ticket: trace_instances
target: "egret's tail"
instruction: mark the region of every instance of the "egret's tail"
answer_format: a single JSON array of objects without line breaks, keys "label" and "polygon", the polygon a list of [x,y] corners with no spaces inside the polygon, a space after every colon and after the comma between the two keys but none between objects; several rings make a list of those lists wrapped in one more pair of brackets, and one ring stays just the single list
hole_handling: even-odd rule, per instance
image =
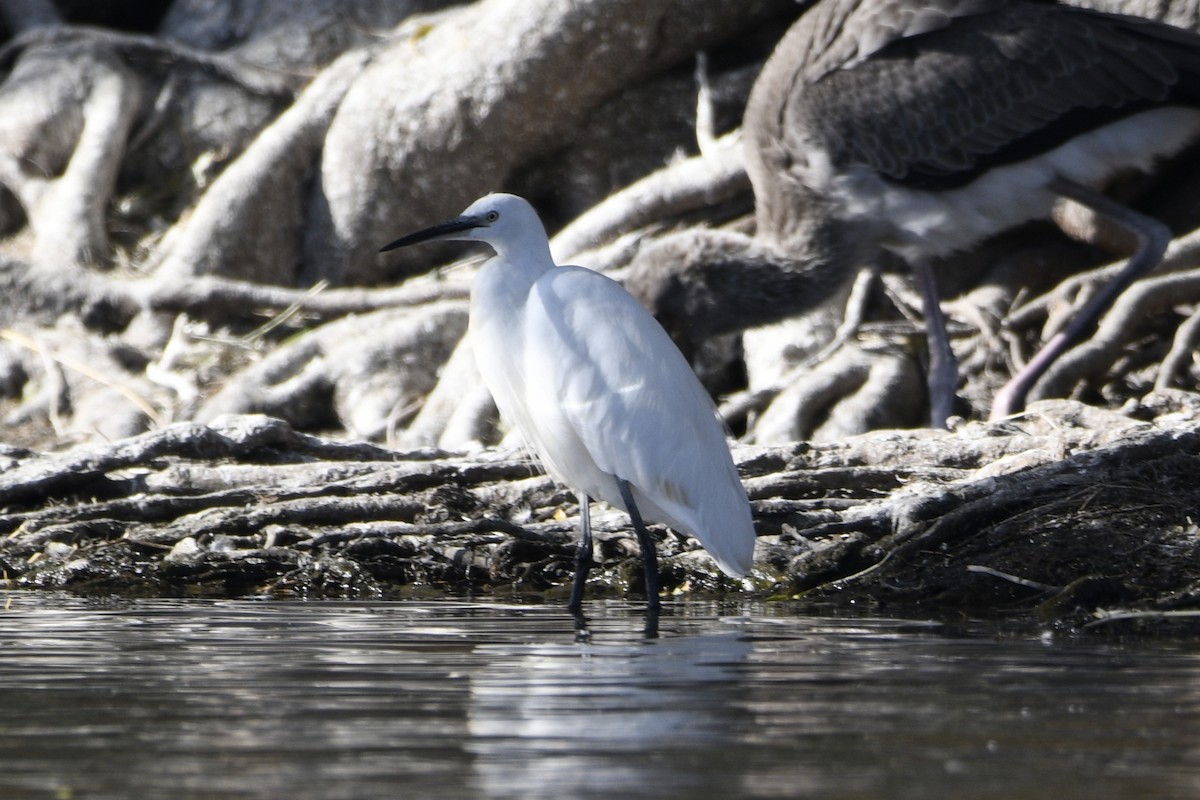
[{"label": "egret's tail", "polygon": [[756,537],[749,502],[731,462],[729,466],[733,479],[717,487],[701,498],[690,498],[691,502],[675,502],[662,496],[652,499],[635,491],[635,499],[644,516],[666,524],[676,530],[692,536],[699,541],[723,572],[735,578],[745,577],[751,571]]}]

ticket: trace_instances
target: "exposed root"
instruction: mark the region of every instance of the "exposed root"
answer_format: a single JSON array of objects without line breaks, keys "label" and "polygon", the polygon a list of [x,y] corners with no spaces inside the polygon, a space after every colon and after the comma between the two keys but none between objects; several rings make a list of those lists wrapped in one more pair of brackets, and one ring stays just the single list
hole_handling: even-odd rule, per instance
[{"label": "exposed root", "polygon": [[[437,451],[398,452],[301,435],[282,422],[260,417],[223,417],[209,426],[180,424],[124,441],[53,455],[1,450],[0,566],[16,586],[56,586],[75,590],[389,596],[419,583],[447,591],[522,591],[565,595],[573,567],[576,505],[571,494],[532,471],[528,461],[495,451],[460,457]],[[876,602],[983,615],[1016,615],[1028,622],[1084,624],[1116,607],[1131,613],[1200,608],[1200,545],[1192,516],[1200,500],[1200,416],[1164,415],[1161,427],[1062,400],[1037,404],[1025,418],[998,425],[972,423],[954,431],[878,432],[827,444],[735,448],[735,457],[751,498],[759,540],[753,581],[761,594],[806,597],[823,603]],[[719,578],[694,541],[668,533],[657,542],[667,589],[681,591],[742,591]],[[626,517],[614,512],[597,514],[593,522],[606,568],[594,583],[621,592],[639,560]],[[330,582],[331,570],[355,579]]]}]

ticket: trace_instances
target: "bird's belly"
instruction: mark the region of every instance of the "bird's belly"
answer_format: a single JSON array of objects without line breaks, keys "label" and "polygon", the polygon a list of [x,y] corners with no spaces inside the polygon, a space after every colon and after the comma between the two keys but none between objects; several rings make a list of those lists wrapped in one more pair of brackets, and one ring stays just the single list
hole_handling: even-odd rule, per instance
[{"label": "bird's belly", "polygon": [[1034,158],[992,169],[965,187],[942,191],[918,190],[888,182],[866,168],[851,169],[835,180],[847,216],[872,215],[871,225],[883,227],[882,244],[908,260],[921,257],[940,256],[965,249],[986,238],[1023,223],[1049,216],[1058,197],[1045,187],[1056,175],[1096,189],[1121,171],[1151,169],[1157,159],[1177,153],[1200,136],[1200,109],[1169,107],[1143,112],[1077,137],[1055,149]]}]

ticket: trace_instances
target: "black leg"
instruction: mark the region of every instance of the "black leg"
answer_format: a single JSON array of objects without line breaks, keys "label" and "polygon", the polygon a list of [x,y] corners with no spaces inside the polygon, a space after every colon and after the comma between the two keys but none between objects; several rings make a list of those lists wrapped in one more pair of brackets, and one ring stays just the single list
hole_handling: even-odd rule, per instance
[{"label": "black leg", "polygon": [[658,639],[660,605],[657,601],[648,605],[646,615],[646,619],[643,631],[643,636],[647,639]]},{"label": "black leg", "polygon": [[568,609],[578,613],[582,607],[583,595],[588,573],[593,564],[592,555],[592,537],[590,525],[590,502],[588,496],[581,491],[578,495],[580,511],[580,540],[577,551],[573,584]]},{"label": "black leg", "polygon": [[654,541],[645,526],[633,498],[631,487],[627,481],[617,475],[616,479],[620,493],[635,529],[642,555],[648,606],[656,612],[660,606],[659,590],[660,592],[656,547]]},{"label": "black leg", "polygon": [[581,608],[572,608],[571,612],[574,619],[575,627],[575,641],[578,643],[586,643],[591,641],[591,632],[588,623],[588,621]]},{"label": "black leg", "polygon": [[1028,393],[1059,356],[1090,333],[1103,314],[1136,279],[1148,273],[1160,262],[1170,240],[1170,231],[1161,223],[1136,212],[1093,190],[1062,178],[1057,178],[1048,185],[1051,190],[1089,208],[1127,230],[1137,238],[1137,249],[1121,271],[1079,311],[1064,329],[1047,341],[995,396],[990,418],[997,420],[1023,410]]},{"label": "black leg", "polygon": [[952,412],[956,395],[957,377],[957,364],[950,345],[944,316],[941,310],[936,281],[930,264],[922,259],[911,265],[921,292],[926,327],[929,358],[927,382],[930,404],[931,424],[933,428],[945,428],[948,419]]}]

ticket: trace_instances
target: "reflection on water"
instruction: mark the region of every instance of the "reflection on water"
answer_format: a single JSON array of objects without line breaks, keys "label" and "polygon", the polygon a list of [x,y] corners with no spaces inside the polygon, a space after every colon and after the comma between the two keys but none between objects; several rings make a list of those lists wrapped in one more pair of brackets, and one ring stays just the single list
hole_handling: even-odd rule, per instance
[{"label": "reflection on water", "polygon": [[591,605],[591,643],[575,644],[573,621],[561,608],[456,602],[416,603],[109,601],[13,593],[0,621],[0,798],[313,798],[488,797],[1153,798],[1200,797],[1200,655],[1190,643],[1049,642],[896,620],[804,618],[788,606],[667,604],[657,639],[644,639],[638,608],[619,604]]},{"label": "reflection on water", "polygon": [[730,718],[738,711],[734,701],[740,666],[752,649],[751,643],[734,631],[612,646],[528,645],[488,645],[477,652],[488,665],[473,676],[468,714],[470,737],[467,749],[478,756],[474,769],[486,796],[528,797],[533,786],[537,795],[558,796],[604,792],[624,795],[651,792],[656,796],[720,790],[720,795],[735,796],[739,778],[733,771],[704,773],[662,768],[665,760],[686,759],[690,751],[719,749],[731,743],[738,726]]}]

